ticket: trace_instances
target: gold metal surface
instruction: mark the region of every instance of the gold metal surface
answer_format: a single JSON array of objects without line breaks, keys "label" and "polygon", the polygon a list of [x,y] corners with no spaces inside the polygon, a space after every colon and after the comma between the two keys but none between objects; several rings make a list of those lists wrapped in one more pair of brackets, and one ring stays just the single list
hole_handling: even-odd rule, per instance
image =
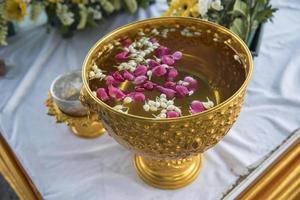
[{"label": "gold metal surface", "polygon": [[199,153],[199,155],[190,157],[184,159],[168,160],[162,160],[148,159],[150,158],[134,155],[134,165],[136,170],[138,174],[141,178],[143,180],[150,185],[158,188],[165,189],[176,189],[185,186],[193,181],[199,174],[202,162],[202,157]]},{"label": "gold metal surface", "polygon": [[[0,171],[4,177],[5,178],[21,200],[41,200],[42,198],[40,194],[27,174],[24,169],[7,143],[3,137],[0,132]],[[0,195],[0,200],[1,198],[1,193]]]},{"label": "gold metal surface", "polygon": [[66,114],[62,112],[54,102],[53,99],[49,93],[47,101],[45,103],[48,108],[48,115],[55,116],[57,124],[58,123],[62,123],[62,122],[67,124],[75,135],[84,138],[93,138],[101,136],[105,131],[105,130],[102,125],[99,121],[97,114],[98,113],[90,112],[91,113],[86,116],[80,117],[74,117]]},{"label": "gold metal surface", "polygon": [[269,167],[265,170],[263,174],[256,179],[247,189],[238,196],[238,199],[243,200],[300,200],[300,137],[299,139],[294,143]]},{"label": "gold metal surface", "polygon": [[[118,142],[122,145],[143,158],[137,157],[134,164],[138,167],[138,174],[147,182],[160,188],[169,188],[165,185],[172,185],[173,188],[179,188],[188,184],[190,180],[173,186],[172,183],[177,181],[173,178],[168,179],[164,172],[164,168],[155,168],[157,174],[161,174],[160,178],[149,180],[149,165],[151,161],[147,160],[147,164],[142,165],[146,159],[150,159],[155,163],[159,160],[181,160],[193,156],[197,156],[220,141],[229,130],[238,117],[244,98],[245,91],[252,72],[253,64],[251,55],[247,47],[240,38],[225,28],[221,26],[208,22],[193,18],[173,17],[160,17],[136,22],[119,28],[105,36],[96,43],[89,52],[83,64],[83,86],[85,91],[81,96],[81,100],[83,104],[89,107],[89,109],[99,113],[102,123],[109,134]],[[88,71],[91,69],[93,60],[102,55],[110,46],[111,41],[123,35],[125,35],[135,30],[152,27],[166,26],[172,24],[178,24],[184,27],[193,26],[205,32],[197,42],[200,43],[206,43],[213,42],[214,37],[218,34],[218,41],[224,43],[237,54],[243,64],[241,69],[226,59],[226,48],[220,50],[224,55],[224,62],[219,64],[218,69],[209,77],[223,89],[223,92],[232,95],[215,107],[202,113],[180,117],[172,119],[157,119],[149,118],[118,112],[94,96],[88,85]],[[239,70],[245,70],[245,76],[237,76]],[[241,83],[239,88],[231,87],[238,85],[235,83]],[[185,165],[183,162],[178,165]],[[195,162],[190,162],[191,166]],[[195,168],[199,171],[200,167]]]}]

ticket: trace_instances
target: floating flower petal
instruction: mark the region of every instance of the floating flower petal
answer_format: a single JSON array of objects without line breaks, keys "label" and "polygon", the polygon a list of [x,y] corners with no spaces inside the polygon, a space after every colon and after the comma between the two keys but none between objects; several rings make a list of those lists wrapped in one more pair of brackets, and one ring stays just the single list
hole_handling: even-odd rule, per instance
[{"label": "floating flower petal", "polygon": [[156,86],[157,90],[162,93],[164,94],[169,98],[173,98],[175,96],[176,92],[175,90],[168,88],[167,88],[160,86]]},{"label": "floating flower petal", "polygon": [[189,94],[189,89],[188,91],[187,87],[181,85],[177,85],[176,88],[176,92],[178,93],[176,93],[179,97],[183,97]]},{"label": "floating flower petal", "polygon": [[172,68],[168,70],[167,79],[167,80],[171,81],[175,79],[177,77],[178,73],[178,71],[174,68]]},{"label": "floating flower petal", "polygon": [[116,99],[117,100],[122,100],[126,95],[118,88],[111,85],[109,87],[108,85],[108,90],[109,96]]},{"label": "floating flower petal", "polygon": [[145,95],[141,92],[132,92],[127,95],[128,96],[130,97],[134,100],[132,101],[143,102],[145,101]]},{"label": "floating flower petal", "polygon": [[133,81],[135,78],[135,76],[126,70],[123,72],[123,76],[126,80]]},{"label": "floating flower petal", "polygon": [[205,108],[202,102],[195,100],[191,102],[190,107],[190,111],[192,114],[199,113],[205,111]]},{"label": "floating flower petal", "polygon": [[147,67],[144,65],[138,65],[134,71],[135,72],[133,72],[135,76],[139,76],[144,75],[147,73]]},{"label": "floating flower petal", "polygon": [[197,84],[197,80],[192,77],[188,76],[187,75],[184,79],[184,81],[189,83],[187,87],[189,90],[196,90],[198,85]]},{"label": "floating flower petal", "polygon": [[166,68],[164,66],[160,65],[157,65],[159,66],[154,67],[152,71],[153,76],[157,76],[158,77],[165,75],[167,72]]},{"label": "floating flower petal", "polygon": [[115,80],[121,82],[125,81],[125,80],[121,73],[117,71],[115,71],[112,75]]},{"label": "floating flower petal", "polygon": [[109,97],[105,89],[106,88],[98,88],[96,92],[97,96],[100,100],[105,101],[109,100]]},{"label": "floating flower petal", "polygon": [[119,61],[125,61],[129,58],[128,57],[129,52],[128,51],[124,51],[122,52],[121,52],[117,54],[116,54],[115,58]]},{"label": "floating flower petal", "polygon": [[173,89],[176,85],[176,83],[171,81],[166,82],[164,83],[164,87],[170,88]]},{"label": "floating flower petal", "polygon": [[144,83],[143,86],[144,88],[148,90],[152,90],[154,88],[155,84],[153,83],[154,82],[148,81]]},{"label": "floating flower petal", "polygon": [[172,58],[175,60],[180,60],[182,57],[182,52],[178,51],[177,51],[172,54]]},{"label": "floating flower petal", "polygon": [[133,82],[135,85],[139,85],[143,83],[147,80],[147,77],[145,76],[139,76],[135,78]]},{"label": "floating flower petal", "polygon": [[161,62],[164,64],[168,64],[166,65],[172,66],[175,62],[176,61],[172,58],[173,57],[169,55],[165,55],[161,57]]},{"label": "floating flower petal", "polygon": [[105,81],[106,79],[106,84],[107,86],[111,85],[115,85],[115,86],[119,84],[120,82],[115,80],[113,76],[109,75],[107,77],[106,75]]},{"label": "floating flower petal", "polygon": [[160,58],[165,55],[169,55],[170,53],[170,52],[169,48],[162,46],[160,46],[160,47],[156,49],[155,54],[156,56]]},{"label": "floating flower petal", "polygon": [[178,113],[175,111],[168,111],[166,114],[167,118],[172,118],[179,117],[179,113]]},{"label": "floating flower petal", "polygon": [[148,62],[148,64],[151,69],[159,65],[160,64],[156,61],[152,59],[151,58]]}]

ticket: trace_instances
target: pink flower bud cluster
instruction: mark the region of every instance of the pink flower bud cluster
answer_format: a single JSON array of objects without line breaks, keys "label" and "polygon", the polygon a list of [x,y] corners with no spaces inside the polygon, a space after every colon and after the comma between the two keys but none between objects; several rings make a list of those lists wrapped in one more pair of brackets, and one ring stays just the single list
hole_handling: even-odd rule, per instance
[{"label": "pink flower bud cluster", "polygon": [[[103,101],[113,100],[122,101],[127,97],[136,102],[145,102],[146,98],[144,92],[147,91],[157,91],[165,95],[167,99],[176,98],[183,98],[192,95],[197,88],[197,80],[190,76],[186,76],[183,80],[175,81],[179,73],[175,67],[175,63],[182,58],[182,53],[178,51],[171,53],[170,49],[164,46],[160,45],[149,58],[145,59],[145,62],[141,62],[137,63],[136,67],[133,71],[125,70],[118,70],[110,73],[105,78],[106,87],[97,88],[96,94],[99,99]],[[204,111],[207,108],[199,101],[193,101],[190,106],[190,112],[192,114]],[[130,56],[130,52],[126,51],[122,51],[115,55],[115,59],[119,62],[129,61]],[[119,88],[119,85],[125,81],[130,81],[134,86],[134,91],[124,91]],[[172,110],[167,112],[164,115],[168,118],[178,117],[182,114]],[[122,42],[124,48],[132,44],[132,40],[128,39]],[[162,84],[160,84],[153,82],[153,78],[163,80]],[[156,38],[151,38],[149,41],[153,43],[157,43]]]}]

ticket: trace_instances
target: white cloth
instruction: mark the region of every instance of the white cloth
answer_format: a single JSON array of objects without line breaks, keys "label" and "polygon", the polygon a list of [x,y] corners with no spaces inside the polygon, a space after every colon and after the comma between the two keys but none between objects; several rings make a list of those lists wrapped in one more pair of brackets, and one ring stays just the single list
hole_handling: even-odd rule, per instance
[{"label": "white cloth", "polygon": [[184,188],[172,191],[156,189],[145,184],[137,177],[132,164],[132,156],[130,152],[119,145],[107,135],[91,140],[81,139],[73,135],[65,124],[56,124],[54,118],[47,115],[47,109],[44,104],[52,80],[58,75],[72,69],[80,69],[83,59],[92,45],[103,35],[119,26],[135,20],[155,16],[159,16],[166,7],[164,0],[158,0],[156,4],[145,10],[141,10],[135,15],[122,14],[105,21],[98,28],[81,31],[70,39],[62,39],[56,31],[46,34],[45,27],[39,27],[9,39],[9,46],[0,49],[0,57],[4,58],[9,66],[9,73],[4,77],[0,77],[0,131],[7,141],[45,199],[52,200],[132,199],[187,199],[191,200],[196,199],[219,199],[222,195],[239,176],[247,172],[247,168],[260,160],[287,137],[289,133],[300,126],[300,2],[296,0],[278,0],[272,3],[280,10],[275,14],[274,23],[266,24],[263,40],[259,57],[255,59],[254,72],[240,116],[228,134],[218,145],[206,152],[202,170],[198,178],[190,185]]}]

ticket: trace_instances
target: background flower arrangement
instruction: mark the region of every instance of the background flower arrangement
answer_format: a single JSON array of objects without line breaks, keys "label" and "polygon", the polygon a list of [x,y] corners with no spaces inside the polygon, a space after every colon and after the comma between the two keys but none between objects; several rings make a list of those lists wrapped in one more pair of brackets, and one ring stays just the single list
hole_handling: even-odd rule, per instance
[{"label": "background flower arrangement", "polygon": [[268,20],[272,20],[273,14],[277,9],[272,7],[270,4],[270,0],[169,0],[169,9],[163,14],[166,16],[184,16],[195,17],[214,22],[219,24],[228,28],[234,32],[238,35],[250,46],[256,31],[260,25],[268,21]]},{"label": "background flower arrangement", "polygon": [[29,15],[30,19],[35,21],[43,10],[46,12],[49,26],[58,28],[63,36],[66,37],[72,36],[75,31],[78,30],[83,29],[88,26],[94,26],[101,22],[105,18],[114,13],[121,10],[126,10],[134,14],[139,6],[146,7],[155,0],[5,0],[0,2],[0,45],[7,45],[6,38],[13,30],[13,23],[20,22],[23,20],[26,15]]}]

